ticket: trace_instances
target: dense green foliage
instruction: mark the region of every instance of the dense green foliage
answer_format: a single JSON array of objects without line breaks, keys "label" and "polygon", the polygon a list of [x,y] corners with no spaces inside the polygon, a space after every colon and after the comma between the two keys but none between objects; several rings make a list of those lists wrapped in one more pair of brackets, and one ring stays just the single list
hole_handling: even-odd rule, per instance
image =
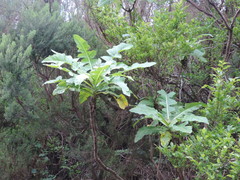
[{"label": "dense green foliage", "polygon": [[[210,86],[208,86],[211,90],[213,97],[208,103],[203,112],[208,116],[210,123],[208,130],[204,128],[198,133],[187,140],[186,142],[182,143],[178,146],[172,144],[167,148],[162,148],[163,153],[168,157],[175,167],[181,167],[185,168],[196,169],[197,179],[238,179],[240,171],[239,170],[239,150],[240,146],[239,141],[239,134],[240,130],[239,119],[239,87],[235,86],[239,79],[229,79],[225,80],[226,71],[229,67],[224,62],[220,62],[219,67],[214,69],[216,73],[213,76],[214,83]],[[189,167],[189,161],[194,167]]]},{"label": "dense green foliage", "polygon": [[145,135],[153,134],[156,133],[160,134],[160,141],[162,146],[167,146],[171,140],[174,132],[192,134],[192,126],[187,126],[189,122],[194,122],[207,123],[208,125],[208,120],[204,117],[194,115],[192,112],[197,110],[201,105],[200,103],[190,103],[185,105],[185,107],[179,106],[175,100],[173,99],[174,93],[172,92],[168,94],[163,90],[157,92],[162,96],[157,98],[157,102],[159,106],[163,107],[161,112],[158,112],[154,107],[154,103],[150,101],[145,101],[147,100],[142,101],[135,107],[130,110],[132,112],[145,115],[144,119],[150,118],[154,121],[146,127],[141,128],[137,133],[135,140],[135,142],[141,139]]},{"label": "dense green foliage", "polygon": [[81,0],[77,1],[63,0],[48,1],[32,0],[0,0],[0,175],[0,179],[7,180],[43,179],[47,180],[62,179],[124,179],[129,180],[155,179],[164,180],[207,179],[214,180],[229,179],[238,180],[240,173],[240,78],[240,0],[206,1],[197,2],[192,0],[182,1],[130,0]]},{"label": "dense green foliage", "polygon": [[[80,92],[79,97],[79,102],[83,103],[90,97],[94,97],[101,94],[108,94],[114,96],[122,109],[126,109],[124,105],[122,108],[120,104],[124,104],[125,102],[120,100],[126,100],[126,97],[123,95],[129,96],[131,95],[131,91],[125,82],[126,78],[130,80],[134,80],[131,76],[127,76],[123,73],[139,68],[143,68],[148,67],[155,65],[155,62],[146,62],[141,64],[137,63],[129,66],[123,63],[117,63],[113,58],[120,58],[123,56],[119,53],[131,48],[133,46],[130,44],[122,43],[116,46],[111,49],[107,50],[108,56],[103,56],[95,60],[96,52],[95,50],[90,51],[90,46],[84,39],[77,35],[74,35],[74,39],[77,45],[79,54],[77,58],[74,59],[70,56],[69,56],[55,52],[55,54],[46,58],[42,61],[46,66],[59,69],[68,73],[72,77],[67,79],[62,79],[62,76],[58,76],[56,79],[45,82],[47,84],[57,83],[57,87],[53,92],[54,95],[58,94],[62,94],[68,89],[72,91]],[[123,94],[118,95],[114,92],[119,89]],[[70,66],[71,70],[65,67],[66,64]],[[78,59],[81,58],[80,63]]]}]

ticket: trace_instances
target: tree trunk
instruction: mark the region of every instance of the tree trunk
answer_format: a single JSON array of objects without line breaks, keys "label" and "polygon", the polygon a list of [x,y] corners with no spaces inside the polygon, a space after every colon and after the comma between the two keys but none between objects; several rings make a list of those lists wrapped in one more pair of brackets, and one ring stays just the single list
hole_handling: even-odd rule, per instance
[{"label": "tree trunk", "polygon": [[115,171],[105,165],[99,157],[98,154],[98,143],[97,134],[96,117],[96,98],[94,97],[93,96],[90,100],[89,104],[90,114],[90,126],[92,134],[93,146],[93,155],[94,159],[98,164],[101,168],[110,173],[116,178],[114,179],[123,180]]}]

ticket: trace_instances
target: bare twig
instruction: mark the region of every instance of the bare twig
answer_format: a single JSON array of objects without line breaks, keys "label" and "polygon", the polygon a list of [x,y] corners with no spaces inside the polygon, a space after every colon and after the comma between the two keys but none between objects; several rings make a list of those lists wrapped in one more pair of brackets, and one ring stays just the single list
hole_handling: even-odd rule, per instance
[{"label": "bare twig", "polygon": [[221,12],[218,8],[215,3],[214,3],[210,0],[208,0],[209,4],[212,5],[217,12],[220,16],[224,23],[227,29],[230,30],[231,29],[226,18],[224,16],[222,12],[221,14]]},{"label": "bare twig", "polygon": [[122,2],[122,9],[129,13],[129,14],[130,23],[129,21],[131,27],[133,25],[132,22],[133,18],[132,20],[132,11],[134,10],[137,0],[135,0],[131,8],[129,6],[128,10],[126,7],[125,9]]},{"label": "bare twig", "polygon": [[213,18],[216,19],[216,17],[212,14],[199,7],[198,5],[190,0],[187,0],[188,4],[189,2],[190,4],[201,12],[202,12],[208,16]]},{"label": "bare twig", "polygon": [[233,34],[234,23],[235,23],[237,17],[240,13],[240,9],[238,9],[238,10],[234,16],[229,28],[231,29],[228,29],[228,38],[226,47],[225,56],[225,61],[227,62],[229,59],[231,55],[230,51],[231,49]]},{"label": "bare twig", "polygon": [[234,22],[235,24],[236,19],[240,13],[240,9],[239,8],[234,16],[230,26],[232,29],[234,26]]},{"label": "bare twig", "polygon": [[134,10],[136,2],[138,1],[136,0],[133,2],[133,3],[132,7],[127,9],[126,7],[125,9],[122,2],[122,9],[129,13],[130,13]]}]

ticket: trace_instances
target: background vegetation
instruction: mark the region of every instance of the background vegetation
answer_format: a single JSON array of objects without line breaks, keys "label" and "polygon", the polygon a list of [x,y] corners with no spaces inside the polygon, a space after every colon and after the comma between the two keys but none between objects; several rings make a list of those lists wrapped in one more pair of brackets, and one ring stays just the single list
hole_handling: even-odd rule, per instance
[{"label": "background vegetation", "polygon": [[[122,179],[131,180],[154,179],[164,180],[177,179],[232,179],[237,180],[240,176],[240,146],[239,142],[240,124],[240,55],[240,0],[224,0],[220,1],[208,0],[193,1],[149,0],[0,0],[0,163],[0,179],[5,180],[43,179],[48,180],[67,179]],[[72,70],[72,76],[67,69]],[[54,81],[58,77],[63,78]],[[92,68],[88,63],[93,64]]]}]

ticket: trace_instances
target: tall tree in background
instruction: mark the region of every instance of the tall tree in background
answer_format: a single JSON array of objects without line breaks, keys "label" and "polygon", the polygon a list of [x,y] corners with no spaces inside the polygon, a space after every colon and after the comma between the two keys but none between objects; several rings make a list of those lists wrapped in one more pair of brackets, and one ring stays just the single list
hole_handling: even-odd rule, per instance
[{"label": "tall tree in background", "polygon": [[30,141],[31,132],[26,129],[33,123],[39,120],[38,112],[39,110],[36,106],[36,98],[37,94],[34,88],[34,83],[36,79],[33,69],[30,64],[30,57],[32,48],[30,44],[35,33],[35,31],[31,31],[27,36],[20,35],[14,38],[10,35],[2,35],[0,46],[0,76],[1,74],[0,83],[1,90],[0,93],[0,102],[3,109],[4,115],[0,123],[1,130],[0,134],[1,142],[1,152],[0,157],[1,167],[0,171],[3,177],[8,178],[15,173],[18,172],[17,177],[21,177],[21,173],[17,171],[22,168],[23,173],[28,169],[25,169],[25,163],[30,163],[32,160],[27,160],[27,156],[31,155]]},{"label": "tall tree in background", "polygon": [[5,120],[11,123],[17,122],[21,121],[21,117],[25,117],[27,121],[33,118],[34,112],[34,100],[32,96],[33,92],[31,87],[32,87],[31,83],[33,83],[34,73],[32,68],[30,65],[30,57],[32,49],[30,43],[35,34],[35,31],[33,31],[26,37],[22,35],[14,40],[10,35],[3,34],[2,36],[0,48],[1,47],[0,61],[1,63],[0,67],[1,79],[0,81],[2,89],[1,94],[1,102],[5,107]]}]

